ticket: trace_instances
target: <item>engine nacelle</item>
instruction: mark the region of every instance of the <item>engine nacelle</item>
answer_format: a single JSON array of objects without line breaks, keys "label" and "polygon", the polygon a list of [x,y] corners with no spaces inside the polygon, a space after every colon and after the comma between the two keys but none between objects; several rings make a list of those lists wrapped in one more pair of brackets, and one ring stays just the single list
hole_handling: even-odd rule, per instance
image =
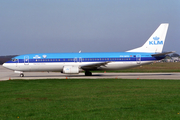
[{"label": "engine nacelle", "polygon": [[65,66],[64,65],[63,70],[62,72],[66,74],[78,74],[79,72],[79,67],[77,66]]}]

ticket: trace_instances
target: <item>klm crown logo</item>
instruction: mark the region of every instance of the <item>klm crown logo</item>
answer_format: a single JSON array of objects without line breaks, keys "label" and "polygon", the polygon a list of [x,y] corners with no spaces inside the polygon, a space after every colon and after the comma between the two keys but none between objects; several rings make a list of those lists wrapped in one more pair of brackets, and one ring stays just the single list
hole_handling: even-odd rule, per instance
[{"label": "klm crown logo", "polygon": [[157,37],[153,37],[154,40],[159,40],[159,37],[155,36]]},{"label": "klm crown logo", "polygon": [[160,38],[156,36],[157,37],[153,37],[153,40],[155,41],[149,41],[149,45],[163,45],[163,41],[160,41]]}]

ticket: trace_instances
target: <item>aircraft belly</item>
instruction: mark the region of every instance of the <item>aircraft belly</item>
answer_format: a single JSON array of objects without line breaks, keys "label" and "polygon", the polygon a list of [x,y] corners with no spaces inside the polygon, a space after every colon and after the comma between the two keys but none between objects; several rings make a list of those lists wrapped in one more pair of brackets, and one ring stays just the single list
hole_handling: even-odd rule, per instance
[{"label": "aircraft belly", "polygon": [[99,69],[102,70],[118,70],[130,68],[140,66],[145,64],[149,64],[153,62],[151,61],[141,61],[141,64],[137,64],[136,60],[135,62],[117,62],[109,63],[105,66],[100,67]]},{"label": "aircraft belly", "polygon": [[26,72],[30,71],[32,72],[35,71],[61,71],[63,68],[63,64],[61,63],[29,63],[29,65],[25,65],[22,63],[23,64],[19,64],[19,69],[17,70]]},{"label": "aircraft belly", "polygon": [[132,63],[130,62],[112,62],[114,63],[109,63],[105,66],[100,67],[101,70],[117,70],[129,68],[131,65],[132,67]]}]

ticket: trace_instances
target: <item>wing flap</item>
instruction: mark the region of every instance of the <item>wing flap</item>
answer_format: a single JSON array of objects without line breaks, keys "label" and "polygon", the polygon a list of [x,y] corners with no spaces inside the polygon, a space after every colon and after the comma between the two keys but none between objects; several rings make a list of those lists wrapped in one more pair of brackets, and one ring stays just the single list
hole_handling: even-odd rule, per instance
[{"label": "wing flap", "polygon": [[102,66],[106,66],[109,62],[110,61],[106,62],[101,62],[89,64],[83,65],[82,64],[81,69],[86,70],[92,70],[97,69]]}]

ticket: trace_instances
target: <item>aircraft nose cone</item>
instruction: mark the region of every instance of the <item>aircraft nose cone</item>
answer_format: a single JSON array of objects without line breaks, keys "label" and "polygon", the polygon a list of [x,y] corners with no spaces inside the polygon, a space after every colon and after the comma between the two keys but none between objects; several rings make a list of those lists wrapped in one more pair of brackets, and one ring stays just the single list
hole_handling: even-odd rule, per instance
[{"label": "aircraft nose cone", "polygon": [[4,62],[2,66],[5,67],[5,63]]},{"label": "aircraft nose cone", "polygon": [[9,67],[11,66],[8,66],[7,62],[6,64],[5,62],[2,66],[8,69],[11,69]]},{"label": "aircraft nose cone", "polygon": [[6,63],[5,64],[4,62],[2,66],[6,68],[7,68]]},{"label": "aircraft nose cone", "polygon": [[17,67],[16,66],[15,64],[4,63],[2,66],[8,69],[13,70]]}]

